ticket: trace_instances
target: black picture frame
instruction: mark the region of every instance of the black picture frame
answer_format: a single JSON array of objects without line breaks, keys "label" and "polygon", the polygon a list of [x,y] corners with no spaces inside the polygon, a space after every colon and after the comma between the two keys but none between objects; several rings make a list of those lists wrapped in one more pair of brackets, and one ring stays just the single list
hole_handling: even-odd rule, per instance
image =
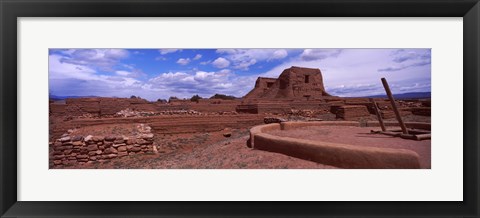
[{"label": "black picture frame", "polygon": [[[1,111],[0,116],[0,196],[0,217],[141,217],[152,216],[175,217],[316,217],[351,216],[365,217],[378,216],[394,217],[403,216],[436,216],[479,217],[479,154],[478,143],[479,95],[480,5],[477,0],[296,0],[242,0],[145,0],[141,1],[129,0],[110,1],[76,0],[0,0],[1,23],[0,94]],[[463,201],[459,202],[27,202],[17,201],[17,54],[17,18],[22,17],[164,17],[172,17],[400,17],[463,17],[463,36],[464,134]]]}]

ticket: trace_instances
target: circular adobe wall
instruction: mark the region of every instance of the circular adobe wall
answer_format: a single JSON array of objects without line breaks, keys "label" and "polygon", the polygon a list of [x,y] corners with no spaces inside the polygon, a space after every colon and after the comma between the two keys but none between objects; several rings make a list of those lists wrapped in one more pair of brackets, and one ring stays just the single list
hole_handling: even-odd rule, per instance
[{"label": "circular adobe wall", "polygon": [[[415,169],[420,168],[419,154],[411,150],[351,145],[321,141],[317,141],[279,136],[270,134],[267,132],[277,130],[286,130],[286,131],[309,126],[342,126],[369,127],[378,126],[373,122],[369,122],[361,124],[359,122],[341,121],[320,121],[318,122],[286,122],[254,126],[250,131],[250,138],[247,142],[247,145],[252,148],[262,150],[279,153],[324,164],[345,168],[352,168],[375,169],[386,168],[409,169]],[[426,123],[405,123],[409,128],[426,129],[430,129],[430,124]],[[394,123],[387,123],[388,126],[394,126]]]}]

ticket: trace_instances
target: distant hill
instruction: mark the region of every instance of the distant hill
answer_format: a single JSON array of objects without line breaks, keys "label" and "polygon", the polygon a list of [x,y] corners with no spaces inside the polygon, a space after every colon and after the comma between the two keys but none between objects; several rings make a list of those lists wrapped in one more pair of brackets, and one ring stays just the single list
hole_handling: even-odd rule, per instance
[{"label": "distant hill", "polygon": [[[394,98],[397,99],[416,99],[431,98],[431,92],[412,92],[410,93],[394,94]],[[368,96],[366,97],[373,98],[387,98],[387,96],[385,95],[376,95],[374,96]]]},{"label": "distant hill", "polygon": [[52,100],[64,100],[68,98],[88,98],[99,97],[97,96],[63,96],[49,95],[49,99]]},{"label": "distant hill", "polygon": [[211,97],[209,98],[212,99],[220,99],[227,100],[231,100],[240,99],[238,98],[237,97],[223,94],[216,94]]}]

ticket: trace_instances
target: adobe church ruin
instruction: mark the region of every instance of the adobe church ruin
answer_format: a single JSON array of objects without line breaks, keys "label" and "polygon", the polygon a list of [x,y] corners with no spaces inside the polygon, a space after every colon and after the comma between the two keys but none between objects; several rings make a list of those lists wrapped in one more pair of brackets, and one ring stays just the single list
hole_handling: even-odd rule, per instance
[{"label": "adobe church ruin", "polygon": [[318,69],[292,66],[281,73],[278,79],[259,77],[256,82],[254,89],[249,92],[243,99],[242,103],[236,107],[237,112],[252,113],[285,113],[291,111],[291,109],[306,109],[319,110],[319,104],[321,109],[329,110],[331,105],[325,105],[321,106],[320,103],[324,103],[327,101],[334,101],[341,98],[332,96],[326,92],[321,71]]},{"label": "adobe church ruin", "polygon": [[321,98],[325,96],[332,96],[325,91],[322,75],[320,69],[307,68],[292,66],[292,67],[284,70],[280,75],[278,79],[259,77],[256,82],[255,88],[248,93],[244,98],[245,100],[256,99],[303,99],[308,100]]}]

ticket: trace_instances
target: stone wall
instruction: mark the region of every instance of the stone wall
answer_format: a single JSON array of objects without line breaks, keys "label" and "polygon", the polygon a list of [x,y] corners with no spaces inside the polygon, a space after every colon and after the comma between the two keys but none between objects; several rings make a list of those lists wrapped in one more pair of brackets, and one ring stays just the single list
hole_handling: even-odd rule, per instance
[{"label": "stone wall", "polygon": [[74,131],[70,131],[57,140],[50,142],[49,147],[49,164],[50,168],[54,168],[59,165],[73,165],[97,162],[103,162],[115,158],[119,158],[131,155],[147,153],[157,153],[157,149],[156,145],[153,141],[154,134],[151,132],[151,127],[141,124],[137,126],[139,133],[135,136],[128,136],[109,135],[105,136],[79,135],[75,134]]}]

